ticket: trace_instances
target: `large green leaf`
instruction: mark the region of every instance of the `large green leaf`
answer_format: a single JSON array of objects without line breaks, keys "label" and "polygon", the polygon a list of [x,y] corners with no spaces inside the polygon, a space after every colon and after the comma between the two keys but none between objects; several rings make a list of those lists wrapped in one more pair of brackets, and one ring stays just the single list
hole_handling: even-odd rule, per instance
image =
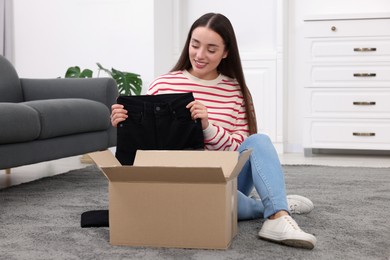
[{"label": "large green leaf", "polygon": [[116,81],[118,86],[118,90],[120,94],[127,95],[139,95],[141,94],[142,86],[142,80],[139,75],[134,73],[128,72],[123,72],[112,68],[112,76]]},{"label": "large green leaf", "polygon": [[69,67],[65,74],[65,78],[92,78],[93,74],[92,70],[88,69],[83,69],[85,70],[81,71],[80,67],[76,66],[72,67]]},{"label": "large green leaf", "polygon": [[142,90],[142,80],[139,74],[137,74],[129,72],[125,72],[117,70],[113,68],[112,67],[111,71],[105,68],[99,63],[96,63],[100,70],[102,70],[109,74],[116,81],[118,89],[118,92],[123,95],[140,95]]}]

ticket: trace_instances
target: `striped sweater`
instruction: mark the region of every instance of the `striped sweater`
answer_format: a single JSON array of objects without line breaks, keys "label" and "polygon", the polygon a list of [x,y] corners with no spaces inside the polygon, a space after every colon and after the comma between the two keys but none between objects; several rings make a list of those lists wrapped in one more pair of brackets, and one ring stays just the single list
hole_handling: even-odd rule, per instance
[{"label": "striped sweater", "polygon": [[173,72],[160,76],[152,82],[147,93],[150,95],[176,93],[183,93],[192,92],[195,99],[202,103],[207,107],[208,113],[209,124],[208,128],[203,131],[205,142],[205,148],[208,150],[228,150],[232,151],[237,150],[239,146],[249,134],[248,123],[246,118],[244,101],[243,96],[237,81],[223,75],[219,75],[215,80],[203,80],[195,77],[185,70]]}]

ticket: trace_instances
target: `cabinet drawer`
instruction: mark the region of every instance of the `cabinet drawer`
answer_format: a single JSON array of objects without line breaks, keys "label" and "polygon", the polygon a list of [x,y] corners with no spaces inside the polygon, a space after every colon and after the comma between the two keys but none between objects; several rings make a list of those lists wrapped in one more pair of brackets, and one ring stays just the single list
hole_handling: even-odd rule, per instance
[{"label": "cabinet drawer", "polygon": [[315,86],[332,87],[342,86],[349,87],[390,87],[390,65],[365,64],[353,65],[334,64],[320,65],[314,65],[308,64],[309,66],[308,70],[310,73],[310,81],[307,86],[317,87]]},{"label": "cabinet drawer", "polygon": [[372,36],[390,36],[390,19],[361,19],[357,20],[317,20],[305,21],[304,36],[309,38],[312,37],[331,37]]},{"label": "cabinet drawer", "polygon": [[341,40],[314,40],[310,42],[310,48],[308,60],[313,62],[326,61],[338,62],[359,61],[363,62],[384,61],[390,61],[390,38],[385,38],[373,40],[362,39],[349,40],[345,39]]},{"label": "cabinet drawer", "polygon": [[307,101],[305,111],[308,111],[307,116],[317,117],[358,118],[386,118],[390,120],[390,90],[362,90],[358,91],[352,90],[338,90],[317,89],[313,90],[307,90]]},{"label": "cabinet drawer", "polygon": [[308,146],[314,148],[328,148],[351,149],[367,149],[390,150],[390,120],[311,120],[305,122],[310,132],[309,142]]}]

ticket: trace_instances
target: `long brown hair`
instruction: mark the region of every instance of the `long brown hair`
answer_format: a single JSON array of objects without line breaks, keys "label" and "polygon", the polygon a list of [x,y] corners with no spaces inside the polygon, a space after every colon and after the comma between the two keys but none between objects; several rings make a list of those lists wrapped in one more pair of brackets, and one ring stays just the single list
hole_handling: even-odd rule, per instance
[{"label": "long brown hair", "polygon": [[195,21],[191,27],[184,47],[178,61],[171,71],[188,70],[191,68],[191,64],[189,56],[189,46],[193,30],[199,27],[206,27],[214,31],[220,35],[223,40],[225,45],[225,49],[228,53],[227,57],[221,60],[220,64],[218,65],[217,70],[224,75],[237,80],[242,92],[246,108],[246,114],[250,134],[257,133],[257,128],[256,117],[252,98],[249,90],[246,84],[243,71],[236,38],[233,27],[228,18],[221,14],[213,13],[207,13]]}]

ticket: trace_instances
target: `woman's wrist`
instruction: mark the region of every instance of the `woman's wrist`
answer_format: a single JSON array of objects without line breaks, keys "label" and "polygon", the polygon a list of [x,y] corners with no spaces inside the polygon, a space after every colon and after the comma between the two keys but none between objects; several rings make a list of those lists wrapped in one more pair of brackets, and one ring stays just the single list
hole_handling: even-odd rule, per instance
[{"label": "woman's wrist", "polygon": [[206,127],[208,128],[203,129],[203,134],[205,139],[210,139],[214,137],[217,131],[216,127],[214,125],[210,124]]}]

